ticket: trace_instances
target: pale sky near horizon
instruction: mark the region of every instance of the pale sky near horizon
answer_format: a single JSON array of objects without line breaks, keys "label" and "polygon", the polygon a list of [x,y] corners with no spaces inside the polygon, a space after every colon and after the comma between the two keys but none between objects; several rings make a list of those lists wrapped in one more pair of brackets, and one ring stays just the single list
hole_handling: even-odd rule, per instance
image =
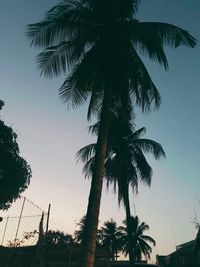
[{"label": "pale sky near horizon", "polygon": [[[58,96],[58,89],[64,78],[52,79],[40,78],[40,74],[35,61],[35,57],[39,51],[30,47],[30,42],[25,35],[25,29],[26,25],[42,19],[45,12],[55,5],[59,1],[53,0],[32,0],[1,1],[0,18],[1,23],[0,30],[2,38],[0,44],[0,99],[4,100],[6,104],[1,114],[1,118],[17,132],[21,154],[31,166],[33,173],[30,188],[23,194],[46,210],[50,202],[52,206],[51,216],[52,226],[69,233],[74,231],[76,222],[85,214],[86,210],[90,184],[89,180],[85,180],[81,172],[82,164],[76,164],[75,155],[78,149],[94,140],[87,134],[86,110],[86,104],[76,110],[68,111]],[[199,44],[193,49],[183,47],[175,49],[166,49],[170,68],[167,72],[156,63],[151,63],[145,59],[146,64],[154,82],[161,93],[162,101],[160,110],[144,115],[137,109],[137,115],[136,122],[137,128],[145,126],[148,130],[145,136],[160,142],[165,150],[167,158],[157,162],[150,158],[150,162],[154,171],[151,189],[141,185],[139,189],[139,195],[130,200],[135,203],[137,215],[150,226],[149,234],[157,241],[157,245],[153,252],[160,255],[172,253],[177,245],[195,238],[196,231],[192,221],[195,209],[200,221],[200,179],[199,175],[200,153],[200,125],[199,121],[200,109],[199,71],[200,67],[200,49]],[[187,30],[199,40],[200,36],[199,28],[200,22],[200,2],[196,0],[159,0],[143,0],[138,13],[138,19],[145,21],[160,21],[174,24]],[[123,207],[118,207],[117,198],[110,189],[108,194],[104,188],[101,205],[100,224],[113,217],[120,225],[125,216]]]}]

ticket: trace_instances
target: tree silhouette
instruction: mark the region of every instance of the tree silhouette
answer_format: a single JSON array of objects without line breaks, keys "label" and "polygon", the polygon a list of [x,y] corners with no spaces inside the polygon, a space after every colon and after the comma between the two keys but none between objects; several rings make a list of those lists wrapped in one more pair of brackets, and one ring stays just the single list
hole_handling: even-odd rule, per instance
[{"label": "tree silhouette", "polygon": [[76,225],[76,227],[77,225],[79,229],[77,229],[74,233],[74,240],[79,243],[81,243],[83,240],[85,228],[86,215],[85,217],[84,215]]},{"label": "tree silhouette", "polygon": [[[0,209],[4,210],[9,208],[10,206],[27,188],[30,182],[31,174],[31,170],[28,164],[23,158],[19,156],[20,151],[17,142],[17,135],[11,127],[5,125],[5,124],[0,118]],[[0,111],[5,103],[0,100]]]},{"label": "tree silhouette", "polygon": [[112,257],[112,261],[117,260],[118,254],[118,253],[122,248],[122,244],[121,239],[122,235],[120,230],[119,230],[115,221],[111,219],[112,220],[104,222],[104,224],[101,228],[100,230],[101,238],[101,243],[105,249],[106,248],[109,252],[110,250]]},{"label": "tree silhouette", "polygon": [[[79,229],[75,230],[74,235],[74,241],[80,243],[82,243],[84,239],[85,230],[86,216],[83,216],[80,220],[76,225],[78,228]],[[100,230],[97,230],[97,236],[96,241],[97,245],[100,245],[101,239],[101,234]]]},{"label": "tree silhouette", "polygon": [[104,170],[104,163],[106,154],[110,120],[110,111],[115,101],[130,92],[135,104],[139,105],[143,111],[150,109],[152,102],[157,108],[160,103],[160,96],[137,52],[145,54],[162,65],[167,69],[168,65],[165,53],[163,49],[165,45],[176,47],[183,45],[194,48],[196,41],[187,31],[170,24],[153,22],[139,22],[135,17],[140,0],[65,0],[48,11],[44,20],[28,26],[28,35],[32,41],[32,46],[44,48],[38,57],[38,61],[42,76],[58,76],[63,73],[68,75],[60,89],[60,94],[64,101],[73,107],[78,106],[90,99],[88,114],[89,119],[92,113],[100,113],[100,126],[96,151],[95,162],[86,217],[85,237],[83,248],[81,267],[93,267],[100,203]]},{"label": "tree silhouette", "polygon": [[[118,191],[118,198],[119,204],[123,201],[126,212],[126,217],[129,241],[129,258],[133,266],[134,258],[131,237],[131,227],[129,224],[131,217],[129,194],[129,187],[131,186],[133,192],[137,192],[138,188],[138,182],[140,181],[150,186],[153,172],[151,167],[147,161],[144,154],[150,153],[157,159],[165,155],[163,148],[160,144],[150,139],[142,138],[146,131],[144,127],[136,131],[133,125],[133,119],[130,112],[128,121],[126,120],[127,116],[123,116],[125,113],[115,112],[112,117],[110,125],[111,125],[110,136],[109,134],[108,143],[107,156],[105,162],[105,180],[108,188],[112,183],[114,186],[114,192]],[[78,151],[77,156],[79,158],[84,162],[83,170],[87,176],[91,176],[94,168],[94,157],[96,148],[96,144],[91,144]],[[89,128],[93,134],[98,134],[99,127],[99,123],[97,123]]]},{"label": "tree silhouette", "polygon": [[[139,223],[139,219],[138,216],[136,216],[130,218],[131,232],[131,239],[134,258],[134,261],[141,261],[142,257],[142,255],[150,259],[150,255],[152,251],[152,250],[151,246],[147,243],[151,243],[154,247],[156,244],[155,240],[151,237],[146,235],[144,235],[144,230],[145,231],[149,230],[149,226],[144,222]],[[120,229],[122,231],[123,235],[123,253],[127,256],[129,252],[128,237],[127,221],[123,221],[125,226],[121,226]]]},{"label": "tree silhouette", "polygon": [[58,231],[49,230],[45,236],[45,244],[50,245],[59,245],[72,244],[74,241],[72,235],[68,234],[65,234],[64,232],[57,230]]}]

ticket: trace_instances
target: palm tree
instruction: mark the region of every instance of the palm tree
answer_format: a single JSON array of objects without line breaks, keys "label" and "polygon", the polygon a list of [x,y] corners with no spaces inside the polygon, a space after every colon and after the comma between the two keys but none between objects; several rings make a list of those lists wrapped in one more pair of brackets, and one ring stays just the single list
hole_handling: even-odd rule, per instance
[{"label": "palm tree", "polygon": [[[80,243],[82,243],[84,239],[85,229],[86,220],[86,216],[83,216],[80,220],[80,221],[75,225],[79,227],[77,228],[79,229],[75,230],[74,235],[74,241]],[[100,244],[101,234],[99,230],[97,230],[97,234],[96,243],[98,245]]]},{"label": "palm tree", "polygon": [[[144,231],[149,230],[149,226],[144,222],[139,223],[139,219],[138,216],[134,216],[136,217],[131,217],[130,221],[131,229],[131,239],[133,246],[134,261],[141,261],[142,257],[142,255],[149,259],[150,259],[150,255],[152,251],[152,250],[151,246],[147,243],[151,243],[154,247],[156,244],[155,240],[151,237],[147,235],[144,235]],[[127,221],[124,221],[125,226],[121,226],[120,229],[122,231],[123,235],[123,252],[126,257],[129,252],[128,238],[128,234]]]},{"label": "palm tree", "polygon": [[86,215],[85,217],[84,215],[76,225],[76,227],[77,225],[79,229],[74,232],[74,238],[75,242],[81,243],[83,240],[83,239],[85,228]]},{"label": "palm tree", "polygon": [[[150,139],[142,138],[146,131],[144,127],[136,131],[133,125],[133,118],[131,115],[130,110],[131,106],[129,104],[129,115],[130,117],[128,121],[121,117],[121,113],[114,113],[111,120],[111,127],[108,144],[107,156],[105,162],[105,176],[107,187],[114,183],[114,193],[118,187],[118,198],[119,204],[123,201],[125,208],[129,242],[128,241],[129,249],[129,256],[130,262],[133,266],[134,258],[131,237],[131,226],[129,223],[131,216],[129,198],[129,185],[131,185],[133,192],[137,192],[138,186],[138,182],[141,181],[150,186],[153,172],[145,157],[144,153],[151,153],[158,160],[161,156],[165,157],[165,152],[160,144]],[[96,148],[96,144],[91,144],[79,150],[76,157],[80,158],[85,164],[83,170],[88,176],[91,176],[94,168],[94,157]],[[98,134],[99,124],[98,123],[90,127],[90,132]]]},{"label": "palm tree", "polygon": [[101,243],[105,248],[111,252],[111,257],[113,261],[116,260],[117,260],[119,250],[121,250],[121,232],[118,228],[116,222],[112,219],[109,221],[104,222],[104,224],[101,228],[100,230],[101,236]]},{"label": "palm tree", "polygon": [[44,49],[38,56],[38,61],[42,76],[58,76],[63,73],[68,75],[60,89],[60,94],[64,101],[73,107],[77,106],[90,99],[88,114],[89,119],[93,113],[100,113],[100,125],[95,160],[95,166],[92,179],[86,218],[85,239],[83,243],[82,267],[93,267],[100,204],[105,161],[109,131],[110,110],[112,109],[113,102],[120,98],[129,91],[135,103],[141,107],[143,111],[150,110],[152,102],[157,108],[160,103],[160,96],[137,52],[146,53],[151,59],[157,61],[167,69],[168,65],[163,48],[165,44],[174,47],[185,45],[189,47],[195,47],[196,41],[187,31],[173,25],[164,23],[141,23],[135,17],[140,0],[65,0],[48,11],[44,20],[28,26],[28,35],[32,40],[32,45]]}]

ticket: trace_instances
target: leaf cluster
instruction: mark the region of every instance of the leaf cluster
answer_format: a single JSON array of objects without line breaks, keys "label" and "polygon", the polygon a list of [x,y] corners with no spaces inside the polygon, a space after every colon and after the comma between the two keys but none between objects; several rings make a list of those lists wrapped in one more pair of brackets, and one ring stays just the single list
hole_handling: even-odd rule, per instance
[{"label": "leaf cluster", "polygon": [[69,244],[73,243],[73,237],[69,234],[67,234],[61,231],[57,230],[58,231],[49,230],[45,236],[45,244],[48,245],[62,245]]},{"label": "leaf cluster", "polygon": [[112,90],[113,95],[120,97],[122,92],[129,90],[132,100],[143,109],[141,111],[149,111],[152,105],[157,109],[160,104],[160,97],[159,93],[139,55],[143,54],[147,55],[150,59],[156,61],[167,69],[168,64],[164,49],[165,45],[176,47],[183,45],[190,47],[194,47],[196,43],[195,38],[190,35],[187,31],[171,24],[155,22],[140,22],[135,18],[140,0],[65,0],[55,6],[47,12],[45,18],[37,23],[29,24],[27,28],[27,34],[31,41],[32,46],[39,47],[43,49],[37,58],[38,65],[41,71],[41,75],[50,76],[56,76],[63,74],[67,76],[60,89],[60,95],[64,102],[70,106],[75,107],[89,100],[88,119],[92,114],[96,115],[101,108],[103,96],[105,90]]}]

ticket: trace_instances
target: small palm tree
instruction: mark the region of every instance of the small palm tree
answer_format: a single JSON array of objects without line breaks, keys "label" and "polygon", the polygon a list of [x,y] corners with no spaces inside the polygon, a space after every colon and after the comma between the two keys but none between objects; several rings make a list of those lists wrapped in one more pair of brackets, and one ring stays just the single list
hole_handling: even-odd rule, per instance
[{"label": "small palm tree", "polygon": [[76,227],[77,225],[79,229],[77,230],[75,230],[74,235],[74,240],[79,243],[81,243],[83,239],[85,228],[85,224],[86,216],[83,216],[80,220],[76,225]]},{"label": "small palm tree", "polygon": [[[82,243],[84,239],[85,227],[86,220],[86,216],[83,216],[80,220],[76,225],[78,228],[79,229],[75,230],[74,235],[74,241],[80,243]],[[97,245],[100,245],[101,234],[99,230],[97,230],[97,236],[96,241]]]},{"label": "small palm tree", "polygon": [[111,252],[111,257],[113,261],[118,259],[118,253],[121,249],[122,248],[121,243],[121,232],[117,226],[116,222],[112,219],[109,221],[104,222],[103,228],[102,226],[100,230],[101,239],[101,243],[103,246],[104,247]]},{"label": "small palm tree", "polygon": [[46,235],[45,238],[45,244],[50,245],[56,245],[54,244],[58,245],[71,244],[74,242],[72,235],[68,234],[58,230],[57,231],[49,230]]},{"label": "small palm tree", "polygon": [[[149,259],[152,251],[151,245],[150,247],[149,243],[151,243],[154,247],[156,244],[155,240],[151,237],[147,235],[144,234],[145,231],[149,230],[149,226],[144,222],[139,223],[139,219],[138,216],[130,217],[131,234],[132,250],[133,248],[134,261],[141,261],[142,257],[143,256]],[[129,252],[128,237],[128,232],[127,221],[124,221],[124,226],[121,226],[120,229],[122,231],[123,237],[123,248],[122,252],[127,256]]]}]

